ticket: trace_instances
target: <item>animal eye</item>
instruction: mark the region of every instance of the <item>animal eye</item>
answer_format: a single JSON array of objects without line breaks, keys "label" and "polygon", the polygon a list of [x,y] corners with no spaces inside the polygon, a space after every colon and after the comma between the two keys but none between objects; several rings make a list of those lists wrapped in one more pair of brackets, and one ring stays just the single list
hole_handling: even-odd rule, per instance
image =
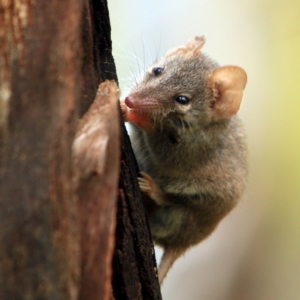
[{"label": "animal eye", "polygon": [[157,67],[152,69],[152,73],[156,76],[160,75],[163,71],[164,69],[165,68]]},{"label": "animal eye", "polygon": [[182,105],[185,105],[189,103],[189,99],[185,96],[179,95],[181,96],[176,97],[175,100],[176,102]]}]

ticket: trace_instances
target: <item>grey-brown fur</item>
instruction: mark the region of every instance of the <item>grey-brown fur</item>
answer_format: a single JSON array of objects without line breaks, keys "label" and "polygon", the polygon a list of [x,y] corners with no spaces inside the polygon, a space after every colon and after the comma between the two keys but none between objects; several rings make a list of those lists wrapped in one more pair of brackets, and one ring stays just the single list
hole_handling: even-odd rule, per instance
[{"label": "grey-brown fur", "polygon": [[[231,211],[240,199],[246,183],[247,167],[246,158],[247,154],[243,129],[240,121],[237,116],[233,115],[229,118],[220,117],[215,111],[214,106],[218,98],[218,82],[215,88],[210,81],[213,71],[219,68],[218,64],[200,52],[202,46],[196,38],[194,43],[174,50],[151,68],[156,67],[165,68],[159,76],[150,73],[146,74],[143,81],[133,89],[127,99],[133,113],[149,119],[152,127],[133,124],[131,138],[134,151],[141,170],[149,175],[153,180],[152,184],[147,178],[142,179],[141,188],[158,204],[158,208],[149,220],[152,235],[155,243],[163,247],[166,254],[163,270],[160,275],[161,282],[175,259],[189,248],[206,238],[216,227],[221,219]],[[180,95],[189,96],[189,105],[180,105],[173,100]],[[159,190],[159,196],[152,196],[155,189]]]}]

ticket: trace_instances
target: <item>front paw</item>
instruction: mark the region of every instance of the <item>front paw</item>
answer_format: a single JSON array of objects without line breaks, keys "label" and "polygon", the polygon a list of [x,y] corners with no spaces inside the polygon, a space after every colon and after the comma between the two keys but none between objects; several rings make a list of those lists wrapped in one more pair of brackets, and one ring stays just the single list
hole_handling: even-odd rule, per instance
[{"label": "front paw", "polygon": [[164,205],[165,203],[164,194],[162,190],[160,188],[155,182],[150,175],[147,174],[143,172],[140,172],[140,173],[142,177],[138,177],[139,184],[141,191],[145,193],[147,195],[159,205]]},{"label": "front paw", "polygon": [[121,112],[125,122],[127,121],[127,115],[128,109],[127,105],[126,105],[124,100],[120,100],[120,102]]}]

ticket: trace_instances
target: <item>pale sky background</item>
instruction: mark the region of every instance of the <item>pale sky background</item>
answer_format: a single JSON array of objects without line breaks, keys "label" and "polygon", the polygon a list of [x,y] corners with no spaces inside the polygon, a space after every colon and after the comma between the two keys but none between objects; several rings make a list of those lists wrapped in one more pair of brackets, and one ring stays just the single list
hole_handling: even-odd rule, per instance
[{"label": "pale sky background", "polygon": [[165,281],[162,290],[164,300],[300,300],[300,91],[300,0],[294,0],[221,0],[163,0],[108,0],[112,27],[113,50],[122,91],[124,98],[132,81],[158,57],[162,57],[168,49],[181,45],[194,36],[205,34],[207,39],[203,50],[222,65],[233,64],[243,67],[248,75],[248,82],[240,115],[244,122],[248,137],[250,171],[247,190],[238,208],[227,217],[210,238],[187,252],[184,257],[177,261]]}]

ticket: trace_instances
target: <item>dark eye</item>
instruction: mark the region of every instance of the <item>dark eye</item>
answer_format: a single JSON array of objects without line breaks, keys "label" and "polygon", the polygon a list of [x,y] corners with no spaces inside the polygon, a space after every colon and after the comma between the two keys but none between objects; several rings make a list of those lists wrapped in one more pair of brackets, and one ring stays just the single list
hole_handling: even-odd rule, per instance
[{"label": "dark eye", "polygon": [[189,99],[185,96],[179,95],[181,96],[176,97],[175,100],[177,102],[182,105],[185,105],[189,103]]},{"label": "dark eye", "polygon": [[163,72],[164,68],[158,67],[154,68],[153,67],[152,71],[155,76],[157,76],[161,74]]}]

